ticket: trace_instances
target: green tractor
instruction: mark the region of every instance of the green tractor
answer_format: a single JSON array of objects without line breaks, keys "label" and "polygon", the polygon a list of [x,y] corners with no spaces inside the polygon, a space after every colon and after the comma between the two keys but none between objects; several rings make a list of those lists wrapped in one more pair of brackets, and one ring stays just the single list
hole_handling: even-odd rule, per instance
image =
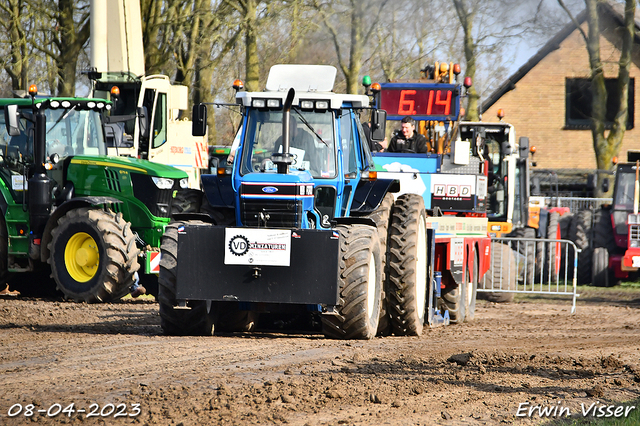
[{"label": "green tractor", "polygon": [[[150,287],[157,286],[157,277],[150,274],[158,270],[160,241],[171,214],[172,201],[177,191],[188,186],[186,173],[172,167],[133,158],[107,156],[103,122],[105,113],[112,108],[110,102],[99,99],[36,97],[37,89],[33,86],[29,89],[30,97],[21,99],[0,99],[0,120],[4,121],[0,128],[0,280],[12,273],[43,271],[49,265],[58,290],[67,298],[80,302],[98,302],[118,299],[136,288],[139,280]],[[145,112],[143,108],[138,113],[139,125],[147,132]],[[140,264],[147,266],[139,274]],[[33,286],[42,285],[37,282],[29,282]]]}]

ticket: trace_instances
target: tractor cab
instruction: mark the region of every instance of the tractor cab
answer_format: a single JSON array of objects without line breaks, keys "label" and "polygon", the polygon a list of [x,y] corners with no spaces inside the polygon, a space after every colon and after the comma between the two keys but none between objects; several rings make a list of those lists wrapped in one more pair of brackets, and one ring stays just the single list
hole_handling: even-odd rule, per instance
[{"label": "tractor cab", "polygon": [[[338,94],[332,92],[337,70],[333,67],[316,65],[277,65],[271,68],[265,92],[236,92],[236,102],[242,110],[243,120],[230,154],[234,158],[232,175],[226,177],[223,173],[202,176],[203,186],[209,205],[215,208],[224,207],[235,208],[236,224],[240,226],[261,227],[330,228],[333,219],[364,208],[362,195],[373,163],[368,141],[360,121],[359,111],[369,109],[369,98],[364,95]],[[206,109],[197,104],[194,108],[194,135],[205,134]],[[374,138],[384,139],[384,119],[377,118],[384,112],[373,111]]]}]

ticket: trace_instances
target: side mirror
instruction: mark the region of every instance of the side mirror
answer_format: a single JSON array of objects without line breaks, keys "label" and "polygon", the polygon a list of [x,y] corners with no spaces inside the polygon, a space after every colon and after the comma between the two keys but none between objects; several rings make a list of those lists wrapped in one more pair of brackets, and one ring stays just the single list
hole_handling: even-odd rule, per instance
[{"label": "side mirror", "polygon": [[202,104],[198,104],[193,106],[192,111],[192,136],[205,136],[206,132],[207,122],[207,110],[206,105]]},{"label": "side mirror", "polygon": [[602,191],[605,193],[609,192],[609,178],[603,178],[602,185]]},{"label": "side mirror", "polygon": [[19,136],[20,134],[19,124],[18,117],[18,105],[7,105],[4,109],[4,114],[5,122],[7,133],[11,136]]},{"label": "side mirror", "polygon": [[149,139],[149,121],[146,107],[136,107],[136,114],[138,118],[138,123],[139,127],[140,137],[144,139]]},{"label": "side mirror", "polygon": [[519,138],[519,156],[521,160],[525,160],[528,158],[529,152],[529,138],[524,136]]},{"label": "side mirror", "polygon": [[387,112],[384,110],[374,109],[372,113],[371,120],[371,141],[375,143],[376,142],[381,142],[384,140],[386,131],[386,124]]}]

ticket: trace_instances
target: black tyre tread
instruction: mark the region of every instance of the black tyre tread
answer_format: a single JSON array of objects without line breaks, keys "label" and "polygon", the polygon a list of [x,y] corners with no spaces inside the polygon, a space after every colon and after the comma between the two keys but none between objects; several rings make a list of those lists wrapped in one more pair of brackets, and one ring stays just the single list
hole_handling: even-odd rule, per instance
[{"label": "black tyre tread", "polygon": [[609,287],[616,284],[616,280],[612,270],[609,269],[609,251],[604,247],[598,247],[593,250],[592,261],[592,285],[600,287]]},{"label": "black tyre tread", "polygon": [[[559,223],[560,228],[561,232],[561,239],[568,240],[569,238],[569,233],[574,214],[570,213],[565,213],[560,216]],[[566,251],[566,245],[561,245],[561,265],[560,267],[563,275],[566,268],[569,273],[573,272],[571,264],[566,263],[572,259],[571,254],[572,249],[570,247]],[[569,269],[567,269],[567,265],[569,265]]]},{"label": "black tyre tread", "polygon": [[533,284],[535,274],[536,248],[537,244],[532,240],[536,238],[536,229],[528,227],[522,227],[515,230],[515,237],[527,239],[518,244],[514,242],[512,248],[515,250],[522,256],[521,262],[524,262],[522,276],[518,278],[527,285]]},{"label": "black tyre tread", "polygon": [[392,209],[388,245],[388,278],[386,295],[389,318],[393,333],[397,335],[422,335],[424,323],[424,315],[419,316],[418,311],[416,290],[418,286],[417,279],[419,267],[427,268],[426,259],[421,260],[425,263],[421,266],[417,257],[418,249],[418,238],[419,220],[426,221],[426,215],[423,198],[414,194],[402,194],[396,201]]},{"label": "black tyre tread", "polygon": [[[515,290],[516,288],[518,275],[516,267],[517,266],[515,253],[508,245],[495,242],[491,242],[491,251],[492,267],[478,283],[478,287],[482,289],[492,289]],[[511,303],[514,299],[515,293],[511,292],[483,292],[478,292],[478,298],[497,303]]]},{"label": "black tyre tread", "polygon": [[[51,242],[48,247],[50,252],[48,262],[51,266],[53,277],[56,281],[57,287],[67,298],[79,302],[105,302],[115,300],[127,294],[134,281],[134,275],[140,268],[137,258],[139,251],[136,245],[135,235],[130,228],[130,223],[124,220],[122,213],[116,213],[93,208],[78,208],[68,212],[58,220],[57,226],[53,229]],[[61,275],[66,272],[64,260],[64,247],[58,247],[59,237],[67,231],[79,226],[87,226],[96,231],[97,235],[92,236],[105,252],[100,255],[100,271],[96,274],[97,278],[90,287],[81,292],[69,287],[75,283],[67,282]],[[59,241],[65,246],[67,241]]]},{"label": "black tyre tread", "polygon": [[[4,280],[8,275],[8,233],[6,223],[4,217],[0,217],[0,280]],[[2,287],[0,290],[4,290],[4,282],[0,283]]]},{"label": "black tyre tread", "polygon": [[377,334],[381,336],[389,335],[392,331],[389,319],[386,299],[386,295],[388,291],[388,244],[387,246],[389,228],[389,224],[391,216],[391,212],[394,202],[394,198],[391,193],[387,193],[384,198],[379,207],[371,214],[368,217],[373,220],[376,224],[380,241],[380,248],[383,259],[383,289],[381,311]]},{"label": "black tyre tread", "polygon": [[464,281],[461,285],[446,287],[442,289],[441,300],[444,308],[449,311],[450,322],[453,324],[460,324],[464,322],[465,314],[465,306],[463,296],[465,294],[466,288]]},{"label": "black tyre tread", "polygon": [[172,200],[171,209],[171,215],[182,213],[191,213],[200,212],[202,200],[204,197],[202,191],[197,189],[185,188],[177,191],[175,198]]},{"label": "black tyre tread", "polygon": [[610,254],[615,252],[618,248],[616,244],[613,228],[611,221],[611,214],[609,209],[596,209],[593,215],[593,241],[592,245],[593,249],[601,247],[607,249]]},{"label": "black tyre tread", "polygon": [[[540,280],[541,274],[543,279],[549,274],[549,266],[555,265],[556,259],[555,245],[552,243],[539,242],[537,245],[536,254],[536,264],[535,279]],[[543,238],[552,239],[557,239],[557,234],[559,226],[559,220],[560,216],[559,213],[554,211],[555,212],[549,212],[546,230],[543,233]]]},{"label": "black tyre tread", "polygon": [[[569,232],[569,238],[581,251],[578,255],[577,279],[579,284],[587,284],[591,282],[592,268],[592,249],[590,241],[591,237],[593,213],[591,210],[582,210],[577,213],[572,220]],[[573,262],[572,256],[570,261]]]},{"label": "black tyre tread", "polygon": [[168,225],[162,238],[158,297],[161,326],[165,334],[172,335],[212,335],[214,328],[213,321],[208,313],[205,301],[189,301],[188,306],[192,309],[176,309],[177,267],[178,228],[184,224],[178,221]]},{"label": "black tyre tread", "polygon": [[[340,225],[336,227],[340,234],[339,283],[340,295],[338,308],[338,315],[322,315],[322,327],[324,335],[329,338],[344,339],[372,339],[376,334],[378,327],[380,313],[382,290],[382,264],[379,241],[376,228],[364,225]],[[377,278],[374,303],[373,317],[369,320],[367,310],[367,294],[369,270],[371,266],[375,266]],[[374,265],[370,265],[370,259],[373,252]]]}]

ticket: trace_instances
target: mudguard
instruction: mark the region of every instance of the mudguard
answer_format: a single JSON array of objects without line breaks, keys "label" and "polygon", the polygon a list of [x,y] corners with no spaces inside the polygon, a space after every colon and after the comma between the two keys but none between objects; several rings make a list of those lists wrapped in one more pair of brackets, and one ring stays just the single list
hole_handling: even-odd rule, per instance
[{"label": "mudguard", "polygon": [[359,216],[370,214],[376,210],[388,192],[397,192],[401,189],[398,179],[377,179],[375,180],[361,180],[358,184],[355,191],[350,212],[353,215]]},{"label": "mudguard", "polygon": [[231,175],[220,176],[212,174],[207,174],[205,175],[201,175],[202,187],[209,203],[211,207],[217,207],[234,208],[235,194],[232,185],[232,180]]}]

